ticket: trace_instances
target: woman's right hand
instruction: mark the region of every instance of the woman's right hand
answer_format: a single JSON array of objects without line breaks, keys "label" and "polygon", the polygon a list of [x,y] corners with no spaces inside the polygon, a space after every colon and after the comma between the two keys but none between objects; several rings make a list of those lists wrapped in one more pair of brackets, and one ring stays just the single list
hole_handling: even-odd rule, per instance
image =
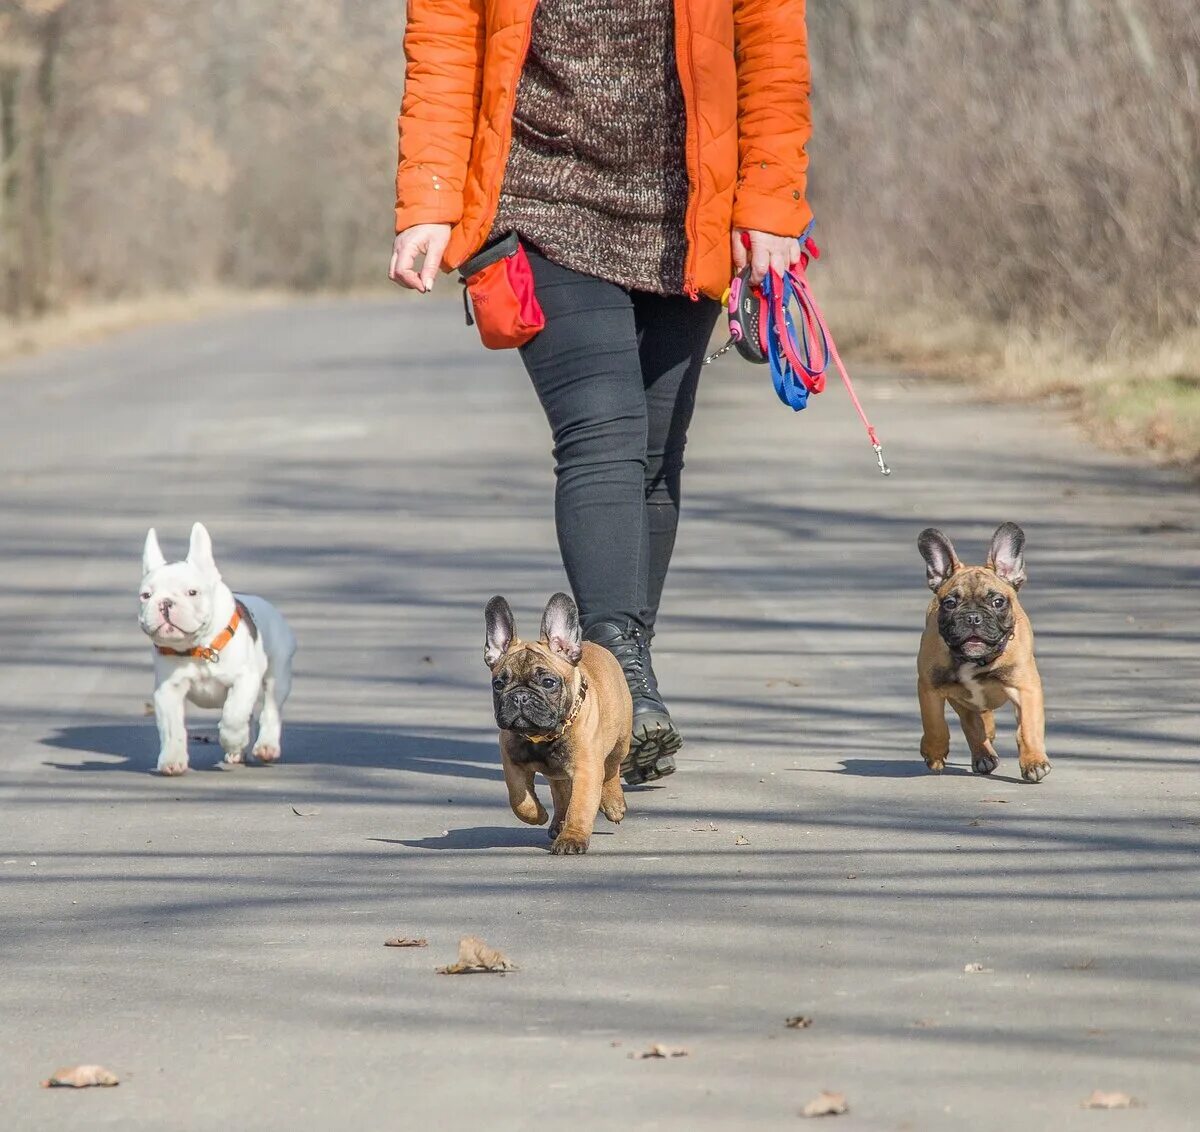
[{"label": "woman's right hand", "polygon": [[[451,225],[439,223],[413,225],[396,236],[389,272],[390,279],[400,286],[426,293],[431,290],[451,234]],[[424,255],[419,275],[414,266],[418,255]]]}]

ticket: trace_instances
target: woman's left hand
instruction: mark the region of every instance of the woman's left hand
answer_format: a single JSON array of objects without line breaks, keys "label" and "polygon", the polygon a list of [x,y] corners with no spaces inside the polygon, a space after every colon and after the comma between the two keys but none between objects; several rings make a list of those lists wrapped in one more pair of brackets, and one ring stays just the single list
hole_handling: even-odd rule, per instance
[{"label": "woman's left hand", "polygon": [[[770,269],[781,275],[800,260],[801,246],[798,238],[780,236],[756,230],[733,228],[731,235],[733,259],[736,271],[741,272],[749,263],[752,269],[750,281],[752,285],[760,284]],[[749,250],[744,246],[743,233],[749,238]]]}]

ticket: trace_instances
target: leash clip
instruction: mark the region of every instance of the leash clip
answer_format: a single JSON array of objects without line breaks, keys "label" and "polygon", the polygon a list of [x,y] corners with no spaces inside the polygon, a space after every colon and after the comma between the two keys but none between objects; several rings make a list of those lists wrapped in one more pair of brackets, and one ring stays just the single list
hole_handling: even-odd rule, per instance
[{"label": "leash clip", "polygon": [[204,647],[197,650],[198,657],[209,663],[216,663],[219,658],[219,653],[211,647]]},{"label": "leash clip", "polygon": [[871,445],[875,453],[881,474],[889,477],[892,473],[884,458],[882,446],[877,441]]},{"label": "leash clip", "polygon": [[719,349],[704,358],[703,364],[708,365],[712,363],[728,352],[736,343],[735,338],[731,336]]}]

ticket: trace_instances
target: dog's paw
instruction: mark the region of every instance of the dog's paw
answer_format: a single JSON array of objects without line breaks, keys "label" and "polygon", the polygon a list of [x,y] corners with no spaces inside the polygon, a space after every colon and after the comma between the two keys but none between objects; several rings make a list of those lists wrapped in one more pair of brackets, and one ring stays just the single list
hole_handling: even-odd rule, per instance
[{"label": "dog's paw", "polygon": [[627,807],[623,796],[618,796],[617,798],[609,800],[602,800],[600,810],[609,821],[615,823],[620,823],[625,815]]},{"label": "dog's paw", "polygon": [[550,852],[555,855],[570,855],[587,853],[590,838],[577,835],[560,833],[551,844]]},{"label": "dog's paw", "polygon": [[996,756],[986,754],[972,760],[972,768],[974,772],[983,775],[989,775],[995,771],[999,765],[999,761]]},{"label": "dog's paw", "polygon": [[187,772],[189,768],[188,763],[185,759],[181,761],[168,761],[160,759],[156,768],[157,773],[163,776],[178,776]]},{"label": "dog's paw", "polygon": [[563,828],[563,821],[557,821],[548,828],[548,836],[551,841],[557,839]]},{"label": "dog's paw", "polygon": [[933,773],[938,774],[943,773],[945,766],[945,758],[926,758],[925,760],[928,770]]},{"label": "dog's paw", "polygon": [[227,755],[236,753],[239,757],[249,744],[250,735],[248,727],[222,724],[219,728],[219,743]]},{"label": "dog's paw", "polygon": [[523,823],[536,826],[545,825],[549,820],[549,814],[540,802],[535,801],[534,806],[527,803],[513,808],[513,812]]},{"label": "dog's paw", "polygon": [[260,762],[266,764],[276,763],[281,760],[282,754],[281,749],[277,746],[266,744],[257,744],[252,751],[253,756]]},{"label": "dog's paw", "polygon": [[243,764],[244,760],[242,751],[226,751],[223,757],[223,762],[232,765],[238,765]]},{"label": "dog's paw", "polygon": [[1037,756],[1021,760],[1020,766],[1022,777],[1025,781],[1032,783],[1039,783],[1051,772],[1051,764],[1045,756]]}]

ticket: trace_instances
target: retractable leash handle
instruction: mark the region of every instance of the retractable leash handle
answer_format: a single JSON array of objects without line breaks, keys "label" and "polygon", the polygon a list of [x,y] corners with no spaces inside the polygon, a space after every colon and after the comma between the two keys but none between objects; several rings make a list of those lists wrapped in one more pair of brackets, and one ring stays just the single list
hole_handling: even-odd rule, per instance
[{"label": "retractable leash handle", "polygon": [[[769,364],[773,385],[780,400],[798,412],[806,406],[810,394],[824,391],[828,366],[832,360],[871,442],[881,474],[891,476],[877,432],[868,419],[824,317],[811,290],[806,274],[809,263],[820,258],[821,251],[811,236],[804,237],[800,261],[781,276],[772,270],[759,288],[750,286],[751,267],[734,276],[726,300],[731,335],[723,346],[703,360],[707,365],[735,347],[744,358],[756,364]],[[793,306],[799,312],[799,330],[792,312]],[[743,244],[749,249],[749,237],[743,232]]]}]

